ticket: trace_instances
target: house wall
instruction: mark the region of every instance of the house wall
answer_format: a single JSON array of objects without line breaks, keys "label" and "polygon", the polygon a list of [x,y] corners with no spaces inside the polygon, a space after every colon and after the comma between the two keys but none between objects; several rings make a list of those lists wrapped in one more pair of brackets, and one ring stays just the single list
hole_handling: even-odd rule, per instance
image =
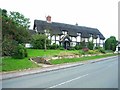
[{"label": "house wall", "polygon": [[81,37],[79,36],[77,36],[77,42],[81,42]]},{"label": "house wall", "polygon": [[[71,46],[75,46],[77,44],[77,42],[81,42],[85,40],[85,42],[92,41],[93,40],[93,43],[94,43],[94,47],[96,47],[96,44],[98,46],[100,45],[100,47],[103,47],[104,40],[100,40],[100,38],[99,37],[97,39],[93,39],[92,36],[90,38],[81,38],[81,36],[80,35],[76,37],[71,37],[71,36],[69,36],[72,41],[72,42],[70,43]],[[54,35],[51,37],[51,46],[53,43],[55,43],[59,45],[60,43],[59,42],[61,38],[63,38],[65,35],[61,35],[61,38],[60,37],[59,35],[56,35],[57,36]],[[56,37],[56,41],[55,41],[55,37]],[[50,39],[50,36],[48,37]],[[78,41],[76,42],[76,41]],[[97,44],[96,43],[97,43]]]},{"label": "house wall", "polygon": [[76,42],[76,37],[71,37],[72,39],[71,40],[75,42]]}]

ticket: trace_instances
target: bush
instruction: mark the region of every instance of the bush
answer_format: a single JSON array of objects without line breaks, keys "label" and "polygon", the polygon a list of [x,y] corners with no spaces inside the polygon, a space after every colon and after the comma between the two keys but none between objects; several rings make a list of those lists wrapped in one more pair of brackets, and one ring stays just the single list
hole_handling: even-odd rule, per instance
[{"label": "bush", "polygon": [[48,37],[43,34],[34,34],[36,35],[32,35],[31,44],[33,47],[31,48],[38,49],[45,49],[45,40],[46,42],[46,47],[48,47],[49,46],[51,41],[47,38]]},{"label": "bush", "polygon": [[80,50],[81,48],[81,46],[80,45],[76,45],[74,48],[77,50]]},{"label": "bush", "polygon": [[95,49],[99,49],[103,47],[97,46],[96,45]]},{"label": "bush", "polygon": [[13,52],[13,51],[16,47],[18,45],[16,41],[8,39],[4,40],[4,42],[2,44],[2,56],[12,56]]},{"label": "bush", "polygon": [[81,55],[85,55],[85,52],[82,50],[80,50],[79,53]]},{"label": "bush", "polygon": [[75,50],[75,47],[70,47],[69,50]]},{"label": "bush", "polygon": [[64,47],[60,46],[59,48],[60,50],[64,50]]},{"label": "bush", "polygon": [[19,45],[15,48],[13,52],[13,57],[12,55],[13,58],[22,59],[28,56],[28,54],[26,48],[22,45],[21,44]]},{"label": "bush", "polygon": [[105,54],[105,52],[106,54],[105,49],[101,48],[100,47],[99,52]]},{"label": "bush", "polygon": [[59,47],[59,45],[54,43],[48,47],[51,49],[58,49]]},{"label": "bush", "polygon": [[88,54],[96,54],[96,51],[94,50],[90,50],[89,49]]},{"label": "bush", "polygon": [[88,42],[88,43],[87,47],[91,50],[93,50],[94,44],[93,42]]}]

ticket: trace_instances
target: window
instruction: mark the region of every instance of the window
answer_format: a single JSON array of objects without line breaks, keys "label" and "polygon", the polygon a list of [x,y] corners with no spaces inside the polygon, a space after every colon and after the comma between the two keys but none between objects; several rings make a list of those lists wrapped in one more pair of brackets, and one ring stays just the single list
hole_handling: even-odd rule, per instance
[{"label": "window", "polygon": [[67,31],[63,31],[61,32],[65,35],[68,34]]},{"label": "window", "polygon": [[77,35],[80,36],[81,36],[81,33],[78,32]]}]

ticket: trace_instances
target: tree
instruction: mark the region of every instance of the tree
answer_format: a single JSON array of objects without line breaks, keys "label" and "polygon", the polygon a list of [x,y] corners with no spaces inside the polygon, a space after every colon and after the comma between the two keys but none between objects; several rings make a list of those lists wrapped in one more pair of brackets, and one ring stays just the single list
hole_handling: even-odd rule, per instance
[{"label": "tree", "polygon": [[48,39],[47,39],[46,35],[42,34],[36,34],[32,36],[31,45],[32,45],[34,49],[45,49],[45,43],[46,41],[46,46],[47,48],[50,44],[50,40]]},{"label": "tree", "polygon": [[23,15],[18,12],[10,12],[10,16],[9,14],[10,19],[12,19],[15,23],[17,26],[22,27],[26,29],[27,29],[31,26],[29,25],[30,23],[29,18],[25,18],[24,15]]},{"label": "tree", "polygon": [[[29,19],[26,19],[23,15],[18,12],[10,12],[10,16],[7,12],[7,10],[3,9],[2,12],[2,46],[3,44],[2,49],[2,55],[11,56],[12,56],[12,52],[14,51],[14,48],[20,44],[23,44],[29,40],[30,38],[28,30],[29,24]],[[16,13],[18,14],[15,14]]]},{"label": "tree", "polygon": [[105,50],[110,50],[115,51],[116,50],[117,42],[116,37],[112,36],[106,40],[105,43]]}]

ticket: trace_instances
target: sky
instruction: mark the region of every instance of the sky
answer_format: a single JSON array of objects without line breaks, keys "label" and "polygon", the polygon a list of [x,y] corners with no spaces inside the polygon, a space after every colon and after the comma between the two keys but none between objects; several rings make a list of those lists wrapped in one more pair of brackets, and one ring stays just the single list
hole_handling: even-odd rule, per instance
[{"label": "sky", "polygon": [[0,8],[5,9],[9,12],[10,11],[14,11],[19,12],[25,16],[26,18],[30,18],[30,29],[33,29],[34,20],[36,19],[41,20],[46,20],[46,18],[45,17],[49,15],[52,17],[52,22],[56,22],[70,24],[75,25],[77,22],[79,26],[84,26],[89,27],[96,28],[106,37],[104,38],[108,38],[111,36],[115,36],[118,40],[118,1],[120,0],[0,0]]}]

